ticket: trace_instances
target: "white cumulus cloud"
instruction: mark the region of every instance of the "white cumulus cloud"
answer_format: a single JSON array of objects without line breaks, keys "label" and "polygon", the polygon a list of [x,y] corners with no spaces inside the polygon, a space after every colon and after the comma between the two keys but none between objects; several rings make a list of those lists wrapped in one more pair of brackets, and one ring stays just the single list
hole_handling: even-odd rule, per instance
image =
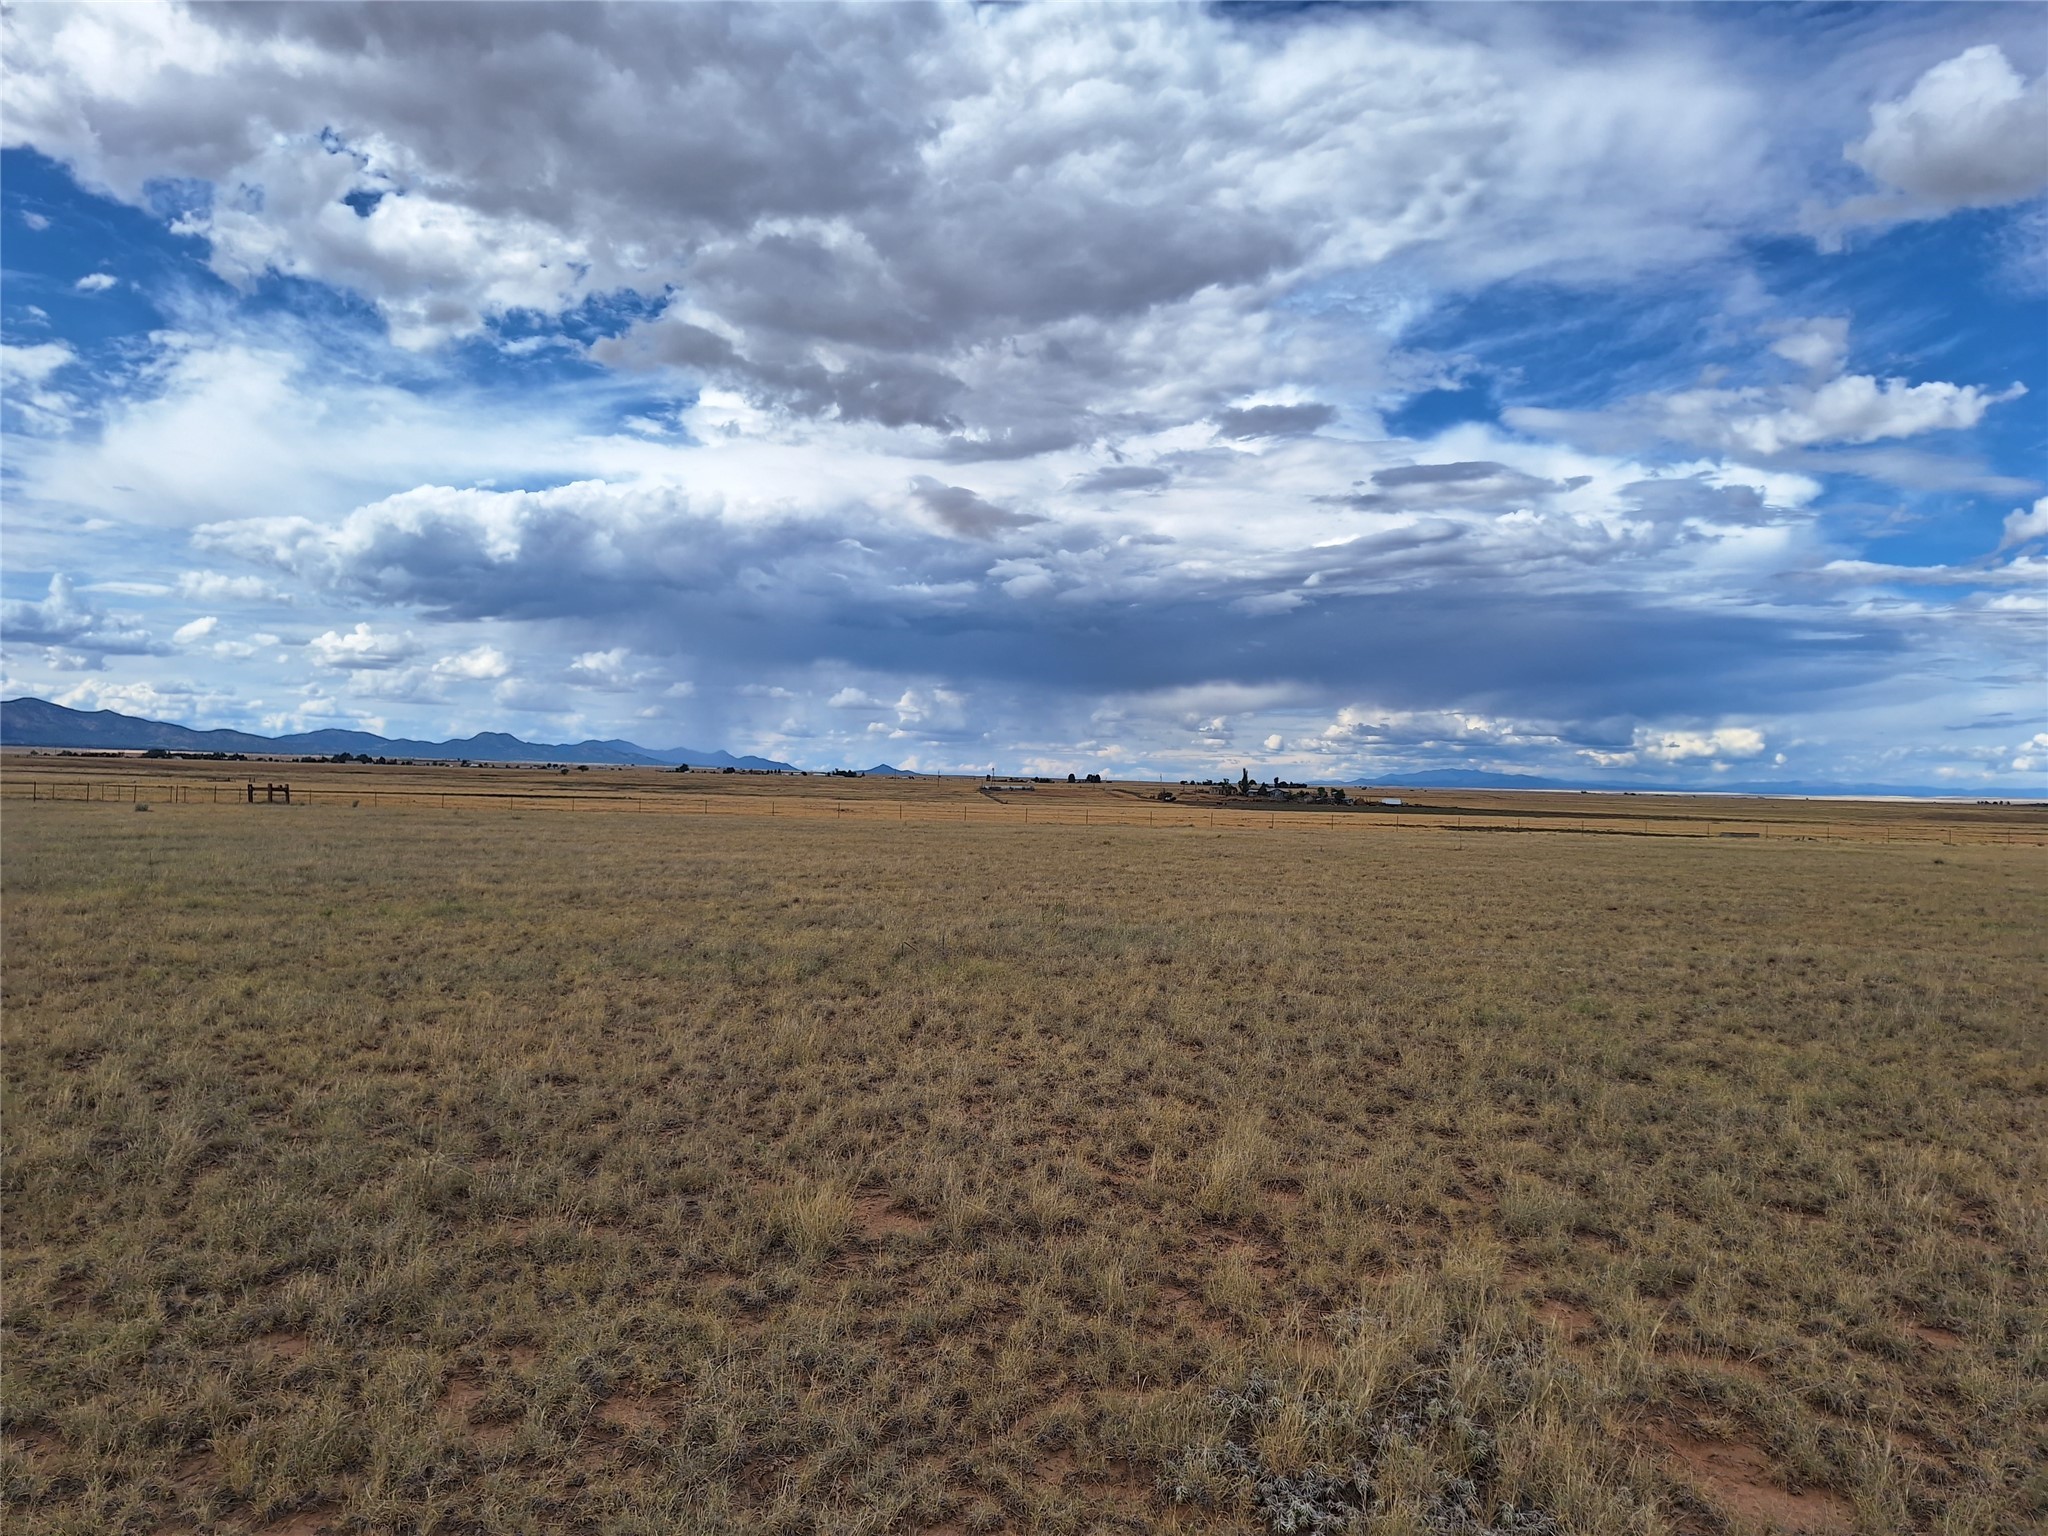
[{"label": "white cumulus cloud", "polygon": [[581,653],[574,658],[567,670],[567,681],[573,686],[611,690],[623,690],[635,683],[636,675],[627,665],[632,652],[626,647],[620,646]]},{"label": "white cumulus cloud", "polygon": [[419,653],[421,646],[410,634],[375,631],[368,622],[359,622],[346,634],[331,630],[309,641],[308,649],[316,665],[345,670],[379,670],[393,667]]},{"label": "white cumulus cloud", "polygon": [[1715,391],[1673,396],[1669,403],[1675,420],[1725,410],[1721,428],[1733,446],[1764,455],[1827,443],[1863,443],[1975,426],[1992,405],[2018,399],[2027,391],[2017,382],[1999,393],[1943,381],[1910,384],[1899,378],[1880,379],[1867,375],[1843,375],[1795,396],[1777,410],[1746,413],[1740,396]]},{"label": "white cumulus cloud", "polygon": [[1772,344],[1770,351],[1821,376],[1830,376],[1840,371],[1847,355],[1848,320],[1838,316],[1801,321]]},{"label": "white cumulus cloud", "polygon": [[61,647],[91,655],[141,655],[162,649],[145,628],[128,616],[108,613],[79,597],[70,578],[62,573],[51,576],[45,597],[38,600],[8,600],[0,603],[0,638]]},{"label": "white cumulus cloud", "polygon": [[434,663],[432,669],[434,674],[447,678],[473,680],[491,680],[505,677],[510,672],[510,664],[504,652],[493,646],[484,644],[463,652],[444,657]]},{"label": "white cumulus cloud", "polygon": [[1798,323],[1772,344],[1769,351],[1805,368],[1810,376],[1802,381],[1727,387],[1717,385],[1634,397],[1604,411],[1580,412],[1514,406],[1503,418],[1522,431],[1555,433],[1610,447],[1647,440],[1684,443],[1730,454],[1769,457],[1811,449],[1860,445],[1975,427],[1992,407],[2025,397],[2027,386],[2017,381],[2002,389],[1937,380],[1914,383],[1903,378],[1839,372],[1848,352],[1847,322],[1810,320]]},{"label": "white cumulus cloud", "polygon": [[2048,496],[2036,500],[2030,509],[2016,509],[2008,514],[2004,520],[2000,549],[2042,538],[2048,538]]},{"label": "white cumulus cloud", "polygon": [[1659,730],[1639,728],[1636,733],[1636,748],[1643,756],[1654,761],[1670,763],[1691,759],[1750,758],[1762,754],[1767,747],[1763,732],[1751,727],[1722,727],[1709,731]]},{"label": "white cumulus cloud", "polygon": [[1933,216],[1958,208],[1990,207],[2026,200],[2048,188],[2048,79],[2023,80],[1999,46],[1981,43],[1929,69],[1902,98],[1873,105],[1868,136],[1844,149],[1845,156],[1889,190],[1888,195],[1857,200],[1839,212],[1847,223]]}]

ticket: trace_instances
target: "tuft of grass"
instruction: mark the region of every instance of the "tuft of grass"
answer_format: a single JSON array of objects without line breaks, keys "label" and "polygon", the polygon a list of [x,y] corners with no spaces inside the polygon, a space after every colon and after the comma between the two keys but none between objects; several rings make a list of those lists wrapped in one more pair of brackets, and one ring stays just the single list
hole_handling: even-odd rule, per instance
[{"label": "tuft of grass", "polygon": [[1263,1182],[1275,1171],[1276,1146],[1266,1132],[1261,1113],[1240,1111],[1225,1124],[1207,1153],[1205,1175],[1198,1199],[1199,1209],[1212,1220],[1225,1223],[1248,1219],[1260,1210]]}]

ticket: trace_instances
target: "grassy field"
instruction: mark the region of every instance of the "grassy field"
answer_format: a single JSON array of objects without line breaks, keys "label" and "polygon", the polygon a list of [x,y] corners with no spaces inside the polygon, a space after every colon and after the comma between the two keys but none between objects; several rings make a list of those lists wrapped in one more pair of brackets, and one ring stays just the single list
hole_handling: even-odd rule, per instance
[{"label": "grassy field", "polygon": [[1352,790],[1349,805],[1234,797],[1208,786],[1135,781],[1093,784],[1046,781],[694,772],[619,767],[551,768],[505,765],[149,760],[136,755],[66,756],[6,753],[0,798],[31,801],[228,806],[243,802],[247,787],[289,786],[293,805],[361,809],[427,808],[480,814],[555,811],[886,821],[943,825],[1135,826],[1369,836],[1410,833],[1571,832],[1576,834],[2048,848],[2048,803],[1986,801],[1847,801],[1775,797],[1465,790]]},{"label": "grassy field", "polygon": [[1203,829],[556,811],[503,805],[488,816],[336,799],[303,808],[8,801],[5,850],[5,1489],[13,1532],[519,1532],[2034,1532],[2048,1516],[2048,1070],[2042,1034],[2048,859],[2031,847],[1571,835],[1255,836]]}]

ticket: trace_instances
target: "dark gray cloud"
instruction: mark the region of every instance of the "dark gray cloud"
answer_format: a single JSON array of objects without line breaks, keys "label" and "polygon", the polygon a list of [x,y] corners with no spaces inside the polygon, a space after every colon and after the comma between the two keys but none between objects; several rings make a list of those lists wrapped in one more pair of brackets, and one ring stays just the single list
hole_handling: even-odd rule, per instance
[{"label": "dark gray cloud", "polygon": [[[222,525],[205,532],[207,547],[278,566],[323,589],[454,620],[527,619],[752,680],[810,666],[821,656],[847,658],[877,677],[943,674],[953,686],[1041,697],[1142,693],[1212,682],[1291,686],[1305,699],[1370,696],[1395,707],[1475,707],[1549,719],[1640,719],[1729,708],[1796,708],[1802,699],[1882,678],[1904,642],[1883,620],[1835,617],[1819,632],[1804,613],[1681,607],[1583,581],[1546,591],[1545,570],[1594,567],[1599,556],[1561,534],[1506,555],[1470,527],[1440,522],[1262,559],[1238,572],[1183,569],[1173,546],[1077,543],[1070,530],[1039,535],[972,491],[928,480],[917,497],[965,540],[937,536],[857,506],[837,516],[736,521],[673,496],[578,485],[530,495],[424,490],[360,511],[338,530],[291,519]],[[1014,552],[993,564],[982,539],[996,531],[1019,536]]]},{"label": "dark gray cloud", "polygon": [[1071,486],[1074,491],[1082,493],[1157,489],[1171,482],[1172,477],[1169,471],[1155,467],[1125,464],[1105,466],[1078,480]]},{"label": "dark gray cloud", "polygon": [[[919,58],[946,29],[945,15],[931,5],[803,9],[706,5],[675,9],[579,5],[233,5],[193,6],[207,26],[245,49],[239,79],[255,89],[250,98],[225,101],[183,91],[148,129],[183,128],[158,159],[204,161],[259,148],[267,132],[329,128],[345,144],[397,128],[427,166],[436,191],[458,189],[464,206],[602,234],[598,219],[637,207],[667,227],[732,228],[779,217],[828,215],[895,200],[915,177],[917,149],[931,131]],[[623,249],[651,232],[645,216],[609,235]],[[284,61],[294,58],[304,67],[297,92]]]},{"label": "dark gray cloud", "polygon": [[1397,466],[1377,471],[1369,478],[1370,489],[1318,500],[1362,510],[1397,510],[1465,507],[1495,509],[1532,502],[1586,484],[1584,477],[1552,482],[1492,461],[1462,461],[1449,463]]},{"label": "dark gray cloud", "polygon": [[1267,405],[1227,409],[1217,412],[1214,419],[1222,436],[1234,439],[1249,439],[1272,436],[1292,436],[1310,434],[1335,419],[1336,412],[1332,407],[1317,402],[1292,405]]},{"label": "dark gray cloud", "polygon": [[[13,20],[9,69],[20,79],[9,131],[130,199],[167,174],[211,182],[217,194],[203,228],[220,271],[243,281],[274,269],[358,291],[412,344],[466,332],[510,311],[554,313],[618,287],[671,297],[664,315],[595,350],[606,363],[693,371],[795,412],[940,433],[947,458],[1006,458],[1202,418],[1219,401],[1304,382],[1275,336],[1272,300],[1320,275],[1415,250],[1475,278],[1522,270],[1631,271],[1697,259],[1791,191],[1709,59],[1689,65],[1652,32],[1607,40],[1591,62],[1419,16],[1358,12],[1324,28],[1244,28],[1198,8],[1131,13],[949,7],[412,5],[204,6],[152,23],[106,11],[75,24],[28,9]],[[1323,404],[1223,409],[1215,421],[1233,439],[1311,432],[1334,418]],[[157,71],[99,71],[82,60],[150,53]],[[1645,129],[1678,113],[1690,126],[1682,139]]]},{"label": "dark gray cloud", "polygon": [[912,482],[912,491],[917,501],[951,530],[966,537],[986,540],[1045,520],[1038,516],[1013,512],[990,503],[967,488],[945,484],[929,477],[919,476]]},{"label": "dark gray cloud", "polygon": [[1785,515],[1785,509],[1771,507],[1762,491],[1757,486],[1741,484],[1717,486],[1698,476],[1634,481],[1622,487],[1621,494],[1639,513],[1658,518],[1698,517],[1722,524],[1761,523]]},{"label": "dark gray cloud", "polygon": [[1393,467],[1375,472],[1370,478],[1375,486],[1388,492],[1411,486],[1435,486],[1447,484],[1468,484],[1475,481],[1496,482],[1506,479],[1518,480],[1531,485],[1546,485],[1510,470],[1506,466],[1488,461],[1463,461],[1450,463]]}]

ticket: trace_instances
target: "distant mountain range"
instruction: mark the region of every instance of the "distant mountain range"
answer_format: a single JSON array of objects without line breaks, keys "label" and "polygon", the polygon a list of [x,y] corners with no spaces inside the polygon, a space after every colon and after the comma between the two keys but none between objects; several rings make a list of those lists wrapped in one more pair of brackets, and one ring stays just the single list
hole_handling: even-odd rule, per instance
[{"label": "distant mountain range", "polygon": [[[797,771],[783,761],[685,747],[649,748],[623,739],[589,740],[572,744],[534,743],[498,731],[438,742],[388,738],[368,732],[330,729],[273,737],[229,730],[199,730],[110,711],[79,712],[37,697],[0,700],[0,745],[52,749],[199,752],[331,756],[342,753],[416,760],[726,768],[760,771]],[[1454,768],[1355,780],[1356,787],[1383,789],[1493,789],[1651,793],[1710,793],[1791,797],[1885,797],[2031,800],[2048,798],[2048,787],[1985,789],[1845,783],[1721,782],[1687,785],[1655,785],[1614,781],[1572,780]],[[883,762],[861,771],[865,776],[922,777]]]},{"label": "distant mountain range", "polygon": [[1358,788],[1445,788],[1652,793],[1702,793],[1788,797],[1892,797],[1962,799],[2048,799],[2048,786],[2017,789],[1973,789],[1956,785],[1944,788],[1859,783],[1827,784],[1772,781],[1718,782],[1686,785],[1656,785],[1617,781],[1571,780],[1507,773],[1458,769],[1399,774],[1355,782]]},{"label": "distant mountain range", "polygon": [[33,696],[0,701],[0,744],[15,747],[90,749],[332,756],[339,753],[442,761],[677,766],[793,771],[792,765],[777,760],[683,747],[657,749],[618,739],[563,744],[533,743],[504,733],[486,732],[464,739],[435,742],[389,738],[362,731],[329,729],[272,737],[230,730],[199,730],[103,710],[83,713]]}]

